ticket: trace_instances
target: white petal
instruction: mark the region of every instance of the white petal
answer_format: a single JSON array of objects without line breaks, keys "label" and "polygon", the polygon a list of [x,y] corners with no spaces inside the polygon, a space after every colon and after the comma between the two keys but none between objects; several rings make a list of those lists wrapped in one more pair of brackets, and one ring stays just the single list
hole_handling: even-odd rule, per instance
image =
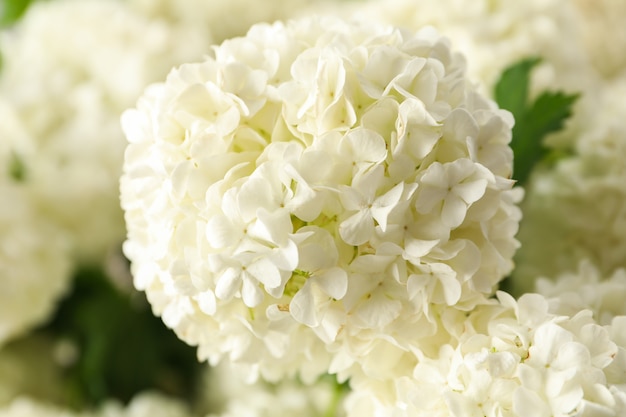
[{"label": "white petal", "polygon": [[215,295],[220,299],[227,300],[233,297],[239,289],[241,284],[241,272],[237,269],[233,268],[229,268],[218,278],[215,291]]},{"label": "white petal", "polygon": [[467,137],[477,137],[479,133],[479,128],[477,122],[467,110],[459,108],[457,108],[450,113],[444,122],[443,130],[443,134],[447,139],[459,142],[465,144]]},{"label": "white petal", "polygon": [[404,183],[398,184],[386,193],[375,200],[371,208],[372,217],[376,220],[381,227],[382,231],[386,231],[387,225],[387,219],[392,210],[396,207],[402,196],[404,188]]},{"label": "white petal", "polygon": [[318,327],[314,329],[316,333],[324,343],[331,344],[336,338],[343,325],[345,324],[345,312],[336,308],[330,308],[325,311],[320,323]]},{"label": "white petal", "polygon": [[572,333],[553,323],[547,323],[542,325],[536,330],[534,335],[535,343],[529,350],[532,362],[538,361],[542,365],[550,364],[556,357],[560,348],[567,343],[572,341],[573,337]]},{"label": "white petal", "polygon": [[358,190],[353,187],[343,185],[339,185],[339,191],[340,191],[339,195],[341,203],[347,211],[360,210],[368,206],[370,201]]},{"label": "white petal", "polygon": [[[297,242],[299,261],[297,267],[302,270],[310,272],[330,268],[336,265],[338,258],[338,251],[334,239],[330,233],[326,230],[316,226],[305,226],[297,231],[297,233],[293,235],[293,239]],[[304,236],[305,240],[299,240]]]},{"label": "white petal", "polygon": [[591,360],[590,353],[587,347],[580,343],[574,342],[568,342],[558,348],[558,355],[552,363],[552,368],[561,370],[576,369],[584,366],[586,367],[591,365]]},{"label": "white petal", "polygon": [[410,299],[414,299],[419,293],[424,291],[424,290],[428,284],[429,279],[425,275],[421,274],[413,274],[408,277],[407,283],[407,293]]},{"label": "white petal", "polygon": [[314,327],[318,325],[318,321],[315,312],[315,305],[310,283],[308,282],[296,293],[291,301],[289,310],[294,319],[301,323],[311,327]]},{"label": "white petal", "polygon": [[358,128],[349,132],[342,141],[349,144],[348,151],[353,161],[360,162],[364,162],[377,163],[382,162],[386,158],[387,152],[385,140],[377,133],[375,131],[363,128]]},{"label": "white petal", "polygon": [[268,181],[260,178],[251,178],[243,184],[237,196],[238,207],[242,217],[245,222],[251,222],[256,216],[257,210],[261,208],[271,211],[279,206],[273,199],[273,191],[269,182]]},{"label": "white petal", "polygon": [[342,239],[348,244],[356,246],[363,244],[370,240],[374,233],[374,224],[373,220],[370,216],[369,210],[362,210],[354,214],[339,225],[339,232]]},{"label": "white petal", "polygon": [[251,278],[248,273],[243,273],[243,281],[241,294],[244,302],[246,306],[251,307],[255,307],[262,302],[263,298],[263,291],[259,287],[255,279]]},{"label": "white petal", "polygon": [[487,185],[487,179],[480,179],[474,181],[463,183],[458,184],[453,188],[452,192],[458,196],[463,200],[469,205],[470,205],[477,201],[484,195]]},{"label": "white petal", "polygon": [[201,311],[207,315],[211,315],[215,314],[216,310],[216,301],[214,293],[211,291],[204,291],[196,296],[195,298]]},{"label": "white petal", "polygon": [[319,127],[322,132],[326,132],[341,128],[345,129],[353,126],[357,119],[356,113],[350,101],[344,97],[343,97],[332,105],[325,109],[321,117],[317,118],[319,123]]},{"label": "white petal", "polygon": [[289,213],[285,210],[278,210],[270,212],[263,208],[259,208],[257,211],[257,221],[253,223],[249,229],[250,234],[278,246],[282,246],[286,245],[289,235],[292,231],[292,225]]},{"label": "white petal", "polygon": [[266,288],[276,288],[282,285],[281,273],[275,264],[265,257],[261,257],[246,267],[246,272],[259,282],[265,285]]},{"label": "white petal", "polygon": [[317,285],[329,296],[337,300],[343,298],[347,291],[348,284],[347,275],[344,269],[335,267],[311,278],[314,282]]},{"label": "white petal", "polygon": [[467,211],[467,206],[465,202],[460,198],[453,194],[449,194],[444,201],[442,209],[442,220],[444,224],[451,228],[456,228],[462,223],[465,218]]},{"label": "white petal", "polygon": [[549,406],[538,394],[520,386],[513,394],[513,410],[517,416],[547,417],[551,417],[552,413]]},{"label": "white petal", "polygon": [[210,218],[206,226],[206,237],[210,246],[216,249],[226,248],[234,244],[242,238],[243,234],[243,229],[239,230],[233,226],[230,219],[220,213]]},{"label": "white petal", "polygon": [[462,393],[453,391],[449,389],[443,393],[443,396],[451,417],[473,417],[483,415],[478,413],[480,411],[475,400],[464,395]]},{"label": "white petal", "polygon": [[379,328],[388,324],[398,317],[402,308],[402,304],[400,301],[391,299],[386,296],[383,291],[377,291],[372,293],[370,298],[362,302],[353,313],[357,317],[362,320],[362,324],[368,328]]},{"label": "white petal", "polygon": [[418,259],[424,256],[428,255],[433,248],[439,243],[439,240],[424,240],[407,237],[405,240],[405,252],[410,258],[414,259]]},{"label": "white petal", "polygon": [[268,258],[276,267],[284,271],[288,271],[290,272],[296,269],[299,263],[299,257],[298,246],[291,238],[281,247],[273,249],[271,253]]},{"label": "white petal", "polygon": [[445,301],[446,301],[447,305],[453,305],[457,303],[461,297],[462,289],[460,284],[456,278],[456,274],[451,270],[448,272],[443,271],[435,273],[440,282],[443,289]]}]

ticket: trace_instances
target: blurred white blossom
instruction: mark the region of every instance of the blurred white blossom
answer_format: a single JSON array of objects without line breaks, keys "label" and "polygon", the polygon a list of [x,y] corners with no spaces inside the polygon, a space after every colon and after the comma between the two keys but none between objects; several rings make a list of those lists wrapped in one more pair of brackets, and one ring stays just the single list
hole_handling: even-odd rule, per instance
[{"label": "blurred white blossom", "polygon": [[301,10],[319,4],[328,4],[332,2],[324,0],[291,0],[287,2],[279,0],[240,0],[218,1],[194,0],[127,0],[133,8],[153,19],[162,19],[183,30],[190,30],[197,36],[204,36],[211,39],[216,43],[220,43],[226,39],[245,34],[252,24],[272,21],[290,18]]},{"label": "blurred white blossom", "polygon": [[595,320],[604,325],[609,324],[615,316],[626,316],[626,270],[622,269],[617,270],[606,278],[600,274],[599,270],[588,261],[582,261],[576,271],[563,273],[553,279],[547,278],[539,278],[536,283],[536,292],[542,294],[549,300],[551,312],[556,314],[573,315],[579,311],[587,309],[593,312]]},{"label": "blurred white blossom", "polygon": [[47,320],[69,285],[71,268],[68,238],[58,226],[47,218],[45,209],[37,204],[30,176],[30,167],[25,165],[24,156],[33,146],[28,137],[20,128],[13,111],[6,103],[0,101],[0,185],[0,288],[0,346],[9,340],[23,334]]},{"label": "blurred white blossom", "polygon": [[[415,30],[428,25],[435,27],[440,33],[450,39],[454,50],[459,51],[468,57],[468,77],[477,84],[482,93],[489,95],[503,70],[519,60],[533,56],[542,57],[542,62],[532,83],[534,92],[558,88],[575,91],[580,87],[581,75],[593,72],[593,65],[584,48],[584,42],[580,27],[580,15],[572,0],[531,0],[522,2],[514,0],[478,0],[469,2],[462,0],[442,0],[435,2],[424,0],[368,0],[347,2],[343,4],[331,3],[314,4],[310,10],[321,13],[361,18],[376,22],[383,22]],[[587,0],[577,0],[581,4]]]},{"label": "blurred white blossom", "polygon": [[626,143],[623,126],[626,109],[622,98],[626,92],[626,76],[610,81],[596,84],[596,91],[583,95],[583,105],[589,110],[584,113],[576,113],[573,122],[577,125],[566,136],[573,149],[572,154],[561,158],[552,166],[539,170],[531,177],[523,206],[524,216],[518,237],[523,245],[517,255],[517,266],[513,275],[514,288],[520,293],[532,290],[536,277],[555,277],[563,273],[576,271],[580,260],[587,259],[598,269],[601,275],[607,276],[617,269],[626,267]]},{"label": "blurred white blossom", "polygon": [[87,411],[75,411],[27,397],[18,397],[9,405],[0,409],[0,417],[124,417],[189,417],[193,415],[182,401],[169,398],[157,393],[145,392],[137,395],[125,406],[113,400],[108,401],[96,409]]},{"label": "blurred white blossom", "polygon": [[163,22],[150,20],[133,12],[122,2],[103,0],[59,0],[34,3],[18,23],[1,33],[2,70],[0,74],[0,95],[16,112],[16,122],[30,139],[32,147],[22,156],[33,188],[36,203],[45,208],[45,215],[69,233],[74,251],[82,260],[99,262],[111,247],[120,244],[125,234],[122,212],[119,207],[118,184],[125,144],[119,123],[120,113],[134,102],[146,85],[163,77],[173,65],[199,58],[209,49],[209,40],[183,33]]},{"label": "blurred white blossom", "polygon": [[623,23],[626,18],[626,2],[610,0],[576,0],[572,2],[577,8],[578,26],[582,36],[584,51],[589,57],[590,62],[601,76],[608,79],[620,75],[626,67],[626,56],[623,52],[626,45],[626,27]]},{"label": "blurred white blossom", "polygon": [[210,411],[207,417],[260,417],[283,416],[320,417],[332,415],[338,417],[345,416],[342,405],[345,388],[337,385],[333,377],[324,376],[312,384],[306,385],[296,379],[289,378],[273,384],[261,381],[253,383],[247,383],[232,369],[228,363],[224,362],[216,367],[211,367],[206,374],[206,379],[201,389],[202,397]]}]

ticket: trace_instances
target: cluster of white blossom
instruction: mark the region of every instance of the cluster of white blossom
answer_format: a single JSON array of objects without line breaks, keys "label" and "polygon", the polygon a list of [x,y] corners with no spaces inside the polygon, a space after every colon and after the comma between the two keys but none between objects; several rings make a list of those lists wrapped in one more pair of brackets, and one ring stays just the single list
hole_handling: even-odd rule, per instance
[{"label": "cluster of white blossom", "polygon": [[0,347],[8,340],[24,333],[47,319],[57,302],[68,286],[71,266],[68,241],[60,229],[47,218],[36,202],[30,178],[30,172],[23,160],[23,155],[28,152],[32,144],[16,122],[15,114],[5,102],[0,102],[0,212]]},{"label": "cluster of white blossom", "polygon": [[139,394],[131,400],[129,404],[124,406],[114,401],[108,401],[96,410],[90,411],[74,411],[54,405],[45,403],[26,397],[19,397],[5,407],[0,408],[0,417],[189,417],[193,415],[181,401],[172,399],[156,393],[147,392]]},{"label": "cluster of white blossom", "polygon": [[566,272],[559,275],[556,279],[540,278],[536,283],[536,292],[541,294],[548,298],[550,305],[550,311],[556,314],[573,316],[579,311],[587,309],[592,311],[595,319],[599,323],[604,325],[608,324],[617,316],[626,316],[626,270],[622,268],[617,270],[606,278],[601,275],[600,271],[588,261],[582,261],[577,272]]},{"label": "cluster of white blossom", "polygon": [[577,27],[581,33],[585,53],[589,55],[591,64],[599,74],[608,79],[620,74],[626,67],[626,56],[623,52],[626,47],[626,27],[623,23],[626,18],[626,2],[611,0],[573,0],[577,9],[579,18]]},{"label": "cluster of white blossom", "polygon": [[[336,385],[333,379],[322,379],[311,386],[292,380],[283,381],[276,385],[263,382],[248,384],[237,378],[224,365],[210,369],[208,385],[203,392],[204,396],[210,399],[211,412],[207,414],[203,411],[194,412],[180,400],[173,399],[154,392],[144,392],[137,395],[125,406],[116,401],[110,400],[95,409],[76,411],[32,397],[16,395],[8,402],[0,401],[0,417],[201,417],[254,417],[287,416],[318,417],[330,415],[340,417],[345,415],[341,405],[343,394],[342,388]],[[0,359],[0,373],[3,364]]]},{"label": "cluster of white blossom", "polygon": [[306,385],[295,379],[286,379],[274,384],[261,381],[251,384],[239,377],[238,373],[233,371],[229,363],[223,362],[219,365],[208,369],[205,383],[201,391],[206,405],[202,407],[210,411],[207,417],[253,417],[292,416],[311,417],[332,416],[341,417],[345,415],[342,406],[342,402],[346,389],[336,383],[334,378],[327,376],[321,378],[313,384]]},{"label": "cluster of white blossom", "polygon": [[509,294],[498,292],[498,303],[480,306],[469,314],[456,344],[442,344],[437,356],[429,357],[417,352],[419,360],[411,376],[398,378],[390,389],[397,392],[397,403],[386,403],[377,391],[354,391],[346,401],[350,416],[418,416],[439,417],[456,416],[514,417],[535,416],[622,416],[626,411],[625,358],[624,340],[626,317],[620,316],[607,326],[601,326],[593,320],[591,311],[581,309],[573,317],[551,314],[547,300],[538,294],[526,294],[516,301]]},{"label": "cluster of white blossom", "polygon": [[209,41],[181,34],[163,22],[153,21],[134,13],[122,2],[103,0],[58,0],[51,2],[36,2],[16,25],[1,32],[0,39],[2,66],[0,77],[0,96],[15,110],[16,120],[32,143],[28,153],[23,155],[37,204],[43,207],[46,216],[56,222],[70,234],[74,250],[80,258],[98,262],[110,247],[121,244],[125,234],[122,212],[119,207],[119,183],[125,143],[119,123],[120,113],[133,103],[147,84],[162,78],[173,65],[201,57],[209,48]]},{"label": "cluster of white blossom", "polygon": [[514,272],[514,286],[519,293],[532,290],[535,279],[540,276],[553,277],[568,271],[573,273],[581,259],[589,259],[599,270],[602,275],[610,275],[617,269],[626,267],[626,151],[626,142],[622,127],[626,109],[623,100],[626,89],[626,73],[619,78],[596,85],[597,92],[586,91],[581,99],[589,112],[574,114],[576,129],[571,129],[566,136],[574,150],[572,154],[557,161],[555,165],[536,172],[530,181],[523,205],[524,216],[518,237],[523,244],[516,256],[517,266]]},{"label": "cluster of white blossom", "polygon": [[478,84],[483,94],[491,95],[493,87],[504,69],[521,59],[539,55],[543,60],[532,83],[533,91],[560,88],[575,91],[581,82],[581,75],[590,72],[592,68],[583,49],[582,36],[579,29],[579,14],[572,0],[532,0],[521,2],[514,0],[477,0],[469,2],[461,0],[442,0],[435,2],[424,0],[369,0],[344,3],[342,7],[328,3],[324,9],[317,5],[312,10],[335,15],[352,16],[376,22],[382,22],[416,30],[429,24],[450,39],[454,48],[468,57],[468,77]]},{"label": "cluster of white blossom", "polygon": [[199,346],[199,357],[216,364],[224,355],[273,381],[297,371],[308,382],[331,369],[347,377],[359,371],[361,357],[379,368],[371,354],[376,349],[407,350],[417,328],[425,339],[439,332],[438,323],[446,309],[470,310],[490,297],[499,281],[511,271],[519,213],[511,179],[512,153],[510,147],[512,117],[478,94],[465,76],[463,58],[451,53],[447,42],[430,28],[414,33],[386,26],[350,23],[328,18],[255,25],[245,37],[226,41],[203,63],[184,65],[170,73],[166,82],[149,87],[136,108],[125,113],[122,121],[129,143],[120,190],[129,236],[124,248],[132,264],[136,288],[145,290],[154,310],[186,342]]},{"label": "cluster of white blossom", "polygon": [[163,19],[184,30],[192,30],[195,36],[205,36],[212,39],[214,43],[219,43],[232,37],[244,35],[251,25],[260,22],[271,22],[291,17],[303,10],[309,11],[316,8],[320,4],[332,4],[336,6],[336,2],[325,0],[291,0],[287,2],[279,0],[240,0],[218,1],[194,0],[128,0],[132,7],[153,19]]}]

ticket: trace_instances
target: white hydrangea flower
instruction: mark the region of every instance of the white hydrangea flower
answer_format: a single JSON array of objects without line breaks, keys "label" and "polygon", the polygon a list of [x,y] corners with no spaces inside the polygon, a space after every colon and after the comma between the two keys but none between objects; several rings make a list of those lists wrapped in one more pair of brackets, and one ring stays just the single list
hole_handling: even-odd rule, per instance
[{"label": "white hydrangea flower", "polygon": [[[585,49],[579,13],[573,2],[558,0],[533,0],[521,2],[513,0],[479,0],[469,3],[462,0],[442,0],[435,2],[424,0],[367,0],[341,4],[327,3],[313,4],[312,11],[334,15],[353,16],[413,29],[431,25],[451,40],[454,47],[468,57],[468,75],[474,81],[480,83],[485,94],[491,94],[493,87],[504,69],[519,60],[531,56],[539,56],[544,59],[533,80],[533,91],[541,91],[547,88],[565,88],[576,92],[580,87],[582,73],[595,72]],[[579,4],[587,0],[578,0]]]},{"label": "white hydrangea flower", "polygon": [[167,397],[157,392],[143,392],[134,396],[130,402],[125,406],[114,401],[105,402],[97,411],[96,416],[99,417],[189,417],[193,416],[187,405],[181,400]]},{"label": "white hydrangea flower", "polygon": [[626,411],[626,320],[626,316],[616,316],[607,327],[611,340],[615,342],[618,348],[615,358],[604,370],[607,378],[607,382],[611,384],[610,388],[610,392],[615,400],[615,407],[616,411],[615,415],[623,415]]},{"label": "white hydrangea flower", "polygon": [[626,143],[623,132],[623,122],[626,112],[623,97],[626,92],[626,78],[622,77],[607,83],[596,84],[596,92],[582,97],[585,107],[591,110],[583,114],[577,113],[574,117],[577,128],[567,134],[566,138],[575,150],[573,155],[560,159],[553,168],[538,171],[531,177],[523,205],[524,216],[518,237],[523,245],[517,255],[517,266],[513,275],[513,285],[519,293],[531,290],[537,277],[556,277],[566,271],[575,272],[580,259],[587,259],[598,268],[601,275],[608,276],[621,267],[625,269],[626,235]]},{"label": "white hydrangea flower", "polygon": [[554,279],[540,278],[536,283],[536,291],[546,297],[550,303],[550,311],[556,314],[572,315],[582,310],[591,310],[596,321],[607,326],[615,316],[626,316],[626,270],[619,269],[605,279],[600,273],[588,260],[580,263],[577,273],[565,272]]},{"label": "white hydrangea flower", "polygon": [[406,328],[420,328],[426,341],[438,337],[439,316],[447,309],[469,310],[488,299],[498,282],[511,271],[519,212],[515,204],[520,195],[511,189],[511,115],[480,96],[464,76],[464,59],[451,53],[446,41],[430,28],[414,34],[386,26],[348,23],[335,19],[304,19],[283,23],[255,25],[245,37],[225,41],[204,63],[184,65],[170,73],[166,82],[149,87],[136,108],[124,113],[122,121],[129,143],[121,185],[121,198],[129,233],[124,249],[132,264],[135,286],[146,292],[155,312],[186,342],[199,347],[199,357],[216,363],[224,356],[271,380],[299,372],[307,382],[330,369],[350,377],[365,362],[366,373],[390,372],[366,358],[371,351],[404,352],[415,335]]},{"label": "white hydrangea flower", "polygon": [[623,342],[623,316],[608,327],[601,326],[592,319],[590,311],[581,311],[573,316],[560,316],[549,313],[549,302],[538,294],[526,294],[516,301],[506,293],[498,292],[498,303],[481,306],[470,313],[465,324],[465,330],[455,344],[442,344],[437,356],[427,356],[417,352],[419,360],[411,376],[398,378],[389,388],[397,394],[396,402],[385,402],[377,390],[355,390],[346,400],[350,416],[485,416],[489,417],[560,416],[619,416],[623,410],[624,386],[626,382]]},{"label": "white hydrangea flower", "polygon": [[288,2],[277,0],[231,0],[227,2],[222,2],[199,0],[130,0],[131,7],[152,18],[166,19],[175,25],[188,28],[197,34],[205,34],[219,44],[226,39],[245,34],[249,27],[258,22],[271,22],[276,20],[289,18],[305,7],[316,4],[320,0],[292,0]]},{"label": "white hydrangea flower", "polygon": [[207,403],[201,408],[209,410],[207,417],[260,417],[283,416],[321,417],[331,415],[339,417],[345,416],[342,405],[345,388],[336,384],[334,378],[327,376],[321,378],[311,385],[305,385],[294,379],[285,379],[275,384],[259,381],[252,383],[245,382],[241,377],[238,372],[232,369],[232,365],[224,362],[217,366],[209,368],[201,389],[202,397]]},{"label": "white hydrangea flower", "polygon": [[191,417],[192,413],[188,409],[181,401],[166,397],[159,393],[145,392],[137,395],[130,401],[128,405],[124,406],[113,400],[108,400],[96,410],[75,411],[27,397],[19,397],[5,407],[0,408],[0,417],[124,417]]},{"label": "white hydrangea flower", "polygon": [[76,253],[88,261],[99,261],[113,245],[119,245],[125,234],[122,212],[119,207],[118,189],[125,144],[119,123],[120,113],[133,103],[147,84],[162,78],[172,66],[188,60],[200,58],[209,48],[208,40],[187,36],[161,22],[149,20],[132,12],[124,2],[102,0],[35,2],[15,26],[1,32],[0,51],[2,55],[2,70],[0,74],[0,94],[17,112],[17,121],[32,139],[33,145],[28,155],[24,155],[40,204],[46,207],[47,216],[55,220],[72,235]]},{"label": "white hydrangea flower", "polygon": [[60,229],[45,216],[45,212],[37,205],[29,175],[29,167],[25,166],[23,156],[32,145],[16,123],[10,107],[0,101],[0,184],[0,194],[2,201],[0,207],[0,289],[0,345],[44,322],[53,311],[57,302],[65,292],[69,284],[71,269],[69,249],[67,238]]},{"label": "white hydrangea flower", "polygon": [[626,58],[622,52],[626,46],[626,29],[622,23],[626,17],[626,6],[624,2],[608,0],[576,0],[572,3],[577,7],[583,40],[583,44],[592,64],[601,76],[610,78],[623,73],[626,66]]},{"label": "white hydrangea flower", "polygon": [[[0,407],[0,417],[74,417],[78,414],[67,410],[63,410],[51,405],[42,403],[26,397],[20,397],[5,407]],[[91,415],[85,414],[85,417],[91,417]]]}]

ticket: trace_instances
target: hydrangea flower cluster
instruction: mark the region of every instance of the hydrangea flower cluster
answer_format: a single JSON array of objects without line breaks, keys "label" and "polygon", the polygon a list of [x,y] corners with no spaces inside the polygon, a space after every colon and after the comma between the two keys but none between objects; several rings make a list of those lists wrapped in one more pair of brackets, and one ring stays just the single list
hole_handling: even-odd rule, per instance
[{"label": "hydrangea flower cluster", "polygon": [[517,242],[514,238],[520,216],[512,186],[511,115],[477,93],[465,76],[465,60],[451,52],[447,41],[430,28],[413,33],[386,26],[349,23],[334,19],[304,19],[283,23],[254,25],[246,36],[224,42],[202,63],[184,65],[170,73],[166,82],[148,87],[135,109],[125,112],[122,121],[128,141],[120,193],[129,235],[124,249],[131,262],[136,287],[145,291],[155,311],[185,342],[198,346],[199,357],[215,363],[225,356],[272,381],[297,372],[308,382],[329,370],[345,370],[381,343],[406,351],[417,337],[410,329],[419,329],[425,340],[440,331],[438,324],[446,309],[469,311],[489,297],[500,280],[510,272]]},{"label": "hydrangea flower cluster", "polygon": [[243,417],[298,416],[306,417],[331,416],[341,417],[345,416],[342,401],[346,390],[341,386],[337,385],[334,378],[326,376],[321,378],[312,385],[306,385],[296,379],[285,379],[274,385],[261,380],[253,384],[248,384],[233,371],[229,363],[223,362],[218,366],[209,368],[205,380],[205,385],[201,390],[205,394],[206,408],[212,411],[205,417]]},{"label": "hydrangea flower cluster", "polygon": [[2,68],[0,75],[0,94],[15,111],[15,121],[30,139],[32,146],[22,156],[35,196],[35,203],[44,209],[47,217],[57,223],[69,234],[74,250],[81,261],[100,262],[110,248],[121,244],[125,235],[123,216],[119,206],[119,184],[125,141],[119,123],[120,113],[133,103],[147,84],[162,78],[173,65],[202,56],[209,48],[209,40],[191,38],[191,34],[135,14],[122,2],[103,0],[61,0],[52,2],[35,2],[22,19],[9,30],[2,31],[0,41]]},{"label": "hydrangea flower cluster", "polygon": [[603,276],[598,269],[588,261],[582,261],[577,272],[566,272],[561,274],[554,279],[544,278],[538,279],[536,283],[536,292],[546,297],[550,304],[550,311],[557,314],[572,316],[578,312],[586,309],[592,311],[595,319],[599,324],[608,325],[616,316],[626,316],[626,269],[619,269],[607,277]]},{"label": "hydrangea flower cluster", "polygon": [[538,294],[526,294],[517,301],[507,294],[499,291],[497,303],[479,307],[470,314],[457,344],[444,344],[436,357],[421,356],[410,377],[400,377],[392,388],[398,393],[399,401],[395,404],[385,404],[376,391],[354,391],[347,400],[348,408],[354,416],[484,416],[488,417],[511,416],[619,416],[626,412],[626,388],[624,384],[624,316],[615,319],[610,325],[602,326],[594,322],[590,310],[583,310],[571,317],[551,314],[547,300]]},{"label": "hydrangea flower cluster", "polygon": [[572,154],[557,161],[554,167],[537,171],[531,178],[523,205],[524,216],[518,237],[523,244],[516,256],[518,263],[513,275],[515,288],[520,292],[532,291],[536,277],[555,277],[567,271],[574,273],[581,259],[588,259],[599,271],[601,275],[608,276],[618,269],[626,267],[626,169],[626,148],[622,126],[626,110],[622,99],[626,91],[626,76],[608,82],[594,85],[597,92],[585,91],[582,106],[590,111],[575,114],[573,121],[576,127],[569,130],[565,138],[571,144]]},{"label": "hydrangea flower cluster", "polygon": [[46,217],[37,204],[22,161],[22,154],[28,151],[32,144],[16,122],[16,117],[10,106],[0,101],[0,193],[2,200],[0,207],[0,280],[2,287],[0,294],[0,347],[9,340],[24,333],[47,319],[57,301],[65,291],[69,283],[70,263],[69,245],[66,237],[58,227]]},{"label": "hydrangea flower cluster", "polygon": [[318,0],[293,0],[286,2],[279,0],[231,0],[227,2],[220,2],[200,0],[128,0],[132,8],[153,19],[164,19],[183,30],[190,30],[197,36],[205,36],[217,44],[227,39],[245,34],[249,27],[258,22],[269,22],[294,16],[301,10],[308,10],[310,6],[317,6],[321,3],[335,4],[334,3]]},{"label": "hydrangea flower cluster", "polygon": [[626,66],[626,58],[622,52],[626,46],[626,29],[622,23],[626,17],[626,3],[607,0],[576,0],[572,3],[576,6],[580,18],[578,26],[583,34],[583,42],[584,50],[590,57],[590,61],[599,74],[608,79],[619,75]]},{"label": "hydrangea flower cluster", "polygon": [[[477,0],[470,3],[457,0],[442,0],[435,2],[424,0],[369,0],[356,2],[346,2],[342,7],[328,3],[324,11],[329,14],[356,17],[413,29],[431,25],[450,39],[454,48],[468,57],[468,77],[480,84],[484,94],[489,95],[502,72],[510,65],[528,56],[540,56],[543,62],[537,70],[531,87],[533,91],[542,91],[546,89],[563,88],[577,91],[582,78],[592,71],[593,62],[588,61],[580,28],[583,21],[574,3],[580,3],[587,0],[570,1],[554,0],[532,0],[521,2],[513,0]],[[317,5],[312,9],[316,11],[321,7]]]},{"label": "hydrangea flower cluster", "polygon": [[191,413],[183,403],[156,393],[145,392],[138,395],[132,399],[128,405],[124,406],[114,401],[108,401],[96,410],[76,412],[56,406],[40,402],[27,397],[19,397],[6,407],[0,409],[0,417],[122,417],[192,417]]}]

